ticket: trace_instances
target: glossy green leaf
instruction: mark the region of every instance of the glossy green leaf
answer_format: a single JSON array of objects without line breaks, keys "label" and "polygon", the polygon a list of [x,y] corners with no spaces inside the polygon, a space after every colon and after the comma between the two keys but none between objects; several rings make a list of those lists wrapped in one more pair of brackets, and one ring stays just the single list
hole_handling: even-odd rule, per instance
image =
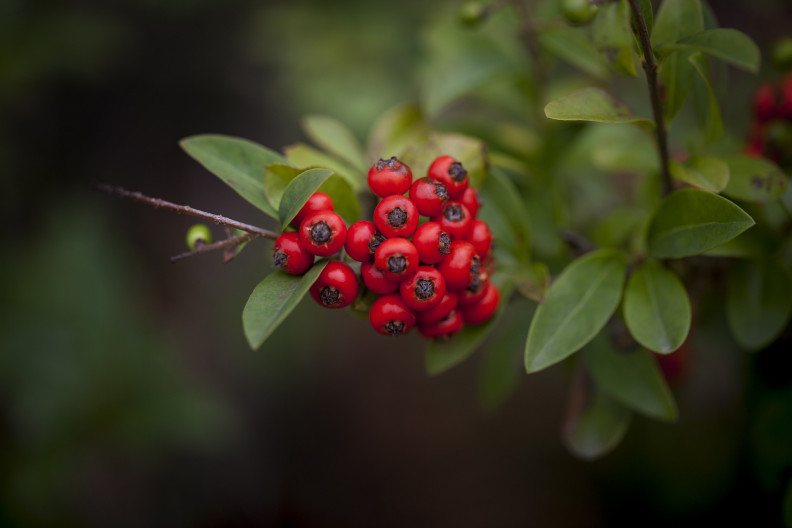
[{"label": "glossy green leaf", "polygon": [[600,389],[586,374],[580,366],[571,387],[562,434],[565,445],[574,455],[587,460],[592,460],[603,456],[614,449],[626,434],[631,418],[630,410]]},{"label": "glossy green leaf", "polygon": [[618,251],[605,249],[590,253],[578,259],[568,266],[550,287],[545,302],[539,306],[530,326],[525,349],[525,368],[528,373],[539,371],[564,359],[586,345],[603,327],[616,309],[621,299],[626,269],[626,256]]},{"label": "glossy green leaf", "polygon": [[708,58],[700,53],[694,53],[687,58],[699,75],[707,94],[707,107],[706,118],[704,128],[706,141],[710,143],[718,141],[723,138],[725,132],[720,107],[710,82],[710,70]]},{"label": "glossy green leaf", "polygon": [[735,339],[744,347],[753,350],[758,349],[772,342],[783,330],[789,321],[792,308],[792,280],[787,270],[776,261],[769,260],[743,260],[731,272],[729,283],[729,291],[727,299],[727,309],[729,324]]},{"label": "glossy green leaf", "polygon": [[586,347],[584,355],[590,374],[597,387],[614,399],[633,410],[652,418],[668,421],[675,421],[678,417],[678,411],[674,398],[656,361],[650,352],[642,349],[626,352],[617,351],[606,339],[599,338]]},{"label": "glossy green leaf", "polygon": [[679,52],[668,57],[661,63],[659,74],[661,85],[665,87],[664,96],[664,106],[663,110],[666,121],[670,123],[679,112],[684,104],[691,89],[695,69],[689,59],[692,53]]},{"label": "glossy green leaf", "polygon": [[359,141],[348,127],[336,119],[328,116],[316,115],[310,115],[303,118],[302,123],[304,131],[313,142],[328,152],[344,160],[362,173],[368,170],[366,157]]},{"label": "glossy green leaf", "polygon": [[295,308],[317,278],[326,265],[327,261],[319,261],[302,276],[290,275],[279,270],[272,272],[262,281],[258,284],[249,297],[242,314],[244,333],[251,348],[255,350],[260,346]]},{"label": "glossy green leaf", "polygon": [[760,64],[760,52],[758,47],[751,38],[738,30],[726,28],[717,28],[697,32],[679,39],[673,42],[669,42],[656,47],[655,50],[658,55],[663,56],[675,51],[688,51],[701,52],[721,59],[738,67],[754,73],[758,72]]},{"label": "glossy green leaf", "polygon": [[646,261],[634,270],[628,281],[624,296],[623,306],[625,322],[630,332],[637,342],[650,350],[664,354],[670,353],[682,345],[688,334],[691,323],[691,307],[685,288],[677,276],[656,261]]},{"label": "glossy green leaf", "polygon": [[723,159],[729,165],[730,173],[729,185],[724,189],[723,194],[739,200],[762,203],[780,198],[785,192],[788,186],[788,178],[778,166],[766,159],[751,157],[744,155],[732,155]]},{"label": "glossy green leaf", "polygon": [[538,33],[538,40],[541,46],[548,50],[551,54],[564,60],[593,76],[602,79],[607,78],[608,74],[607,64],[591,41],[587,27],[578,27],[565,26],[556,28],[549,28]]},{"label": "glossy green leaf", "polygon": [[276,212],[278,210],[281,199],[286,188],[293,179],[306,170],[282,163],[274,163],[266,166],[263,184],[264,190],[269,201]]},{"label": "glossy green leaf", "polygon": [[631,27],[631,17],[629,7],[626,0],[615,1],[600,6],[592,25],[592,36],[598,50],[615,71],[625,75],[637,76],[637,70],[635,65],[636,59],[634,49],[634,39]]},{"label": "glossy green leaf", "polygon": [[289,164],[296,167],[310,167],[331,169],[335,173],[347,180],[356,192],[363,188],[365,184],[365,173],[358,170],[336,157],[323,152],[307,145],[299,143],[286,147],[284,151]]},{"label": "glossy green leaf", "polygon": [[387,159],[393,156],[401,157],[402,153],[412,144],[420,144],[426,142],[428,135],[428,131],[419,106],[415,105],[402,105],[389,110],[380,117],[374,125],[369,135],[368,145],[369,157],[373,161],[382,158]]},{"label": "glossy green leaf", "polygon": [[754,225],[753,219],[734,203],[718,195],[696,189],[683,189],[674,192],[666,197],[655,212],[650,223],[647,237],[649,253],[658,258],[680,258],[702,253],[728,241]]},{"label": "glossy green leaf", "polygon": [[666,0],[661,3],[660,8],[654,22],[654,26],[651,36],[651,41],[654,48],[662,44],[674,42],[682,38],[704,30],[703,14],[700,0]]},{"label": "glossy green leaf", "polygon": [[284,230],[310,197],[333,173],[330,169],[307,169],[290,182],[284,191],[279,205],[278,216]]},{"label": "glossy green leaf", "polygon": [[725,189],[729,181],[729,165],[721,159],[709,157],[695,157],[686,161],[684,165],[674,162],[671,163],[670,170],[672,177],[703,190],[714,193],[718,193]]},{"label": "glossy green leaf", "polygon": [[329,195],[333,201],[334,207],[334,211],[340,215],[348,224],[358,221],[361,216],[361,208],[356,194],[347,180],[336,174],[334,174],[322,183],[318,190]]},{"label": "glossy green leaf", "polygon": [[545,106],[545,114],[548,118],[558,120],[591,121],[607,123],[641,123],[648,126],[654,126],[651,120],[635,116],[629,107],[600,88],[588,87],[551,102]]},{"label": "glossy green leaf", "polygon": [[263,180],[266,165],[285,161],[278,153],[245,139],[221,135],[196,135],[181,140],[179,144],[189,155],[228,185],[247,201],[271,217],[277,219],[277,212],[271,205],[264,191]]}]

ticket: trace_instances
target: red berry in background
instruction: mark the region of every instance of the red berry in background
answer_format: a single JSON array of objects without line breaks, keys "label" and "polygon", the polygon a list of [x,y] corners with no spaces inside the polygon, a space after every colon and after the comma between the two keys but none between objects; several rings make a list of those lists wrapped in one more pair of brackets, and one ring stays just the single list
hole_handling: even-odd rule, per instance
[{"label": "red berry in background", "polygon": [[326,210],[314,213],[304,219],[300,226],[299,233],[299,239],[304,248],[314,255],[329,256],[340,250],[346,240],[347,228],[342,218],[333,211]]},{"label": "red berry in background", "polygon": [[486,271],[482,270],[474,277],[470,286],[458,292],[458,305],[461,307],[469,306],[477,303],[481,301],[486,293],[489,283],[489,277]]},{"label": "red berry in background", "polygon": [[778,110],[778,117],[788,120],[792,120],[792,75],[787,75],[782,82],[780,90],[780,100]]},{"label": "red berry in background", "polygon": [[374,223],[381,233],[386,237],[410,237],[414,232],[418,224],[419,214],[415,204],[409,199],[400,195],[392,195],[384,198],[376,207],[373,214]]},{"label": "red berry in background", "polygon": [[314,261],[314,255],[306,250],[299,242],[299,236],[297,232],[287,232],[279,236],[275,242],[273,252],[274,265],[283,271],[290,274],[296,275],[300,275],[306,272],[312,265]]},{"label": "red berry in background", "polygon": [[399,290],[399,283],[387,279],[381,270],[371,262],[364,262],[361,266],[361,277],[366,288],[379,295],[393,293]]},{"label": "red berry in background", "polygon": [[753,102],[754,113],[758,122],[763,123],[777,117],[777,99],[775,87],[768,83],[760,86],[755,92]]},{"label": "red berry in background", "polygon": [[476,250],[476,252],[482,259],[486,259],[489,254],[492,242],[492,236],[488,226],[485,222],[479,219],[473,219],[470,230],[465,239],[473,245]]},{"label": "red berry in background", "polygon": [[413,243],[404,238],[391,238],[382,242],[375,253],[374,264],[382,271],[386,278],[392,281],[400,282],[407,279],[415,273],[419,264],[419,257],[418,252]]},{"label": "red berry in background", "polygon": [[466,241],[458,240],[451,243],[450,252],[437,266],[438,270],[442,273],[446,281],[446,289],[453,291],[458,291],[463,290],[471,285],[475,277],[477,277],[481,268],[481,263],[473,245]]},{"label": "red berry in background", "polygon": [[429,266],[419,266],[414,274],[400,284],[400,293],[407,306],[416,311],[423,311],[432,308],[440,303],[445,293],[446,289],[444,277],[436,268]]},{"label": "red berry in background", "polygon": [[469,232],[472,225],[473,218],[466,206],[457,201],[449,201],[443,206],[441,215],[433,219],[439,222],[443,230],[451,235],[453,239],[464,239]]},{"label": "red berry in background", "polygon": [[357,261],[362,262],[373,260],[374,253],[379,245],[385,238],[377,229],[375,225],[369,221],[362,220],[354,223],[349,226],[344,246],[347,253],[351,258]]},{"label": "red berry in background", "polygon": [[343,308],[353,302],[357,295],[359,286],[356,275],[349,265],[338,261],[329,261],[309,290],[311,295],[317,303],[327,308]]},{"label": "red berry in background", "polygon": [[478,193],[474,188],[469,186],[464,192],[461,196],[458,201],[465,205],[473,218],[475,218],[481,205],[479,198]]},{"label": "red berry in background", "polygon": [[421,262],[428,264],[435,264],[441,261],[450,251],[451,238],[449,234],[443,230],[439,223],[434,221],[430,221],[422,224],[417,228],[413,237],[413,242],[418,251]]},{"label": "red berry in background", "polygon": [[299,227],[307,216],[313,213],[326,210],[334,210],[334,206],[331,197],[323,192],[318,191],[312,194],[291,222],[291,225],[295,227]]},{"label": "red berry in background", "polygon": [[445,155],[439,157],[433,161],[428,170],[428,176],[438,180],[444,184],[450,198],[455,199],[460,198],[469,184],[467,172],[460,162],[456,161],[453,157]]},{"label": "red berry in background", "polygon": [[495,313],[498,307],[500,296],[498,288],[490,281],[483,297],[478,303],[471,305],[462,307],[461,309],[465,322],[472,325],[484,323],[490,319]]},{"label": "red berry in background", "polygon": [[369,171],[367,177],[368,184],[373,193],[381,197],[404,194],[410,187],[413,177],[411,169],[400,161],[395,156],[387,160],[381,159],[372,166]]},{"label": "red berry in background", "polygon": [[453,310],[457,307],[458,301],[457,293],[446,291],[440,302],[432,308],[417,313],[417,318],[418,324],[428,324],[437,322],[443,319]]},{"label": "red berry in background", "polygon": [[452,310],[445,318],[439,321],[431,323],[418,325],[418,330],[421,335],[427,338],[447,338],[462,330],[464,323],[464,319],[461,313],[457,310]]},{"label": "red berry in background", "polygon": [[438,180],[429,177],[425,177],[417,180],[413,183],[410,189],[409,197],[414,203],[420,214],[429,217],[434,217],[440,215],[443,205],[448,199],[448,194],[445,185]]},{"label": "red berry in background", "polygon": [[395,293],[382,296],[375,300],[371,307],[369,314],[369,319],[372,326],[379,334],[396,336],[403,334],[410,330],[415,324],[416,320],[415,312],[406,305],[400,295]]}]

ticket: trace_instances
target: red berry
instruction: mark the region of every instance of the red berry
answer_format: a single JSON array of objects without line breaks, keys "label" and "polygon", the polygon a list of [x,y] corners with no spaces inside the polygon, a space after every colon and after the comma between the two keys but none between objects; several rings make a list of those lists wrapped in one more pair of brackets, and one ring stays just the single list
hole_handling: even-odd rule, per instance
[{"label": "red berry", "polygon": [[291,222],[291,225],[295,227],[299,227],[307,216],[313,213],[326,210],[334,210],[334,206],[331,197],[323,192],[318,191],[312,194]]},{"label": "red berry", "polygon": [[451,237],[448,233],[444,231],[438,222],[430,221],[418,226],[413,237],[413,242],[418,251],[421,262],[428,264],[434,264],[440,262],[450,250]]},{"label": "red berry", "polygon": [[476,252],[482,259],[486,259],[490,250],[492,242],[492,236],[487,224],[483,221],[479,219],[473,219],[469,234],[464,238],[471,243],[476,250]]},{"label": "red berry", "polygon": [[432,308],[440,303],[445,293],[446,288],[444,278],[440,272],[435,268],[430,266],[419,266],[415,274],[400,284],[400,293],[407,306],[416,311],[423,311]]},{"label": "red berry", "polygon": [[427,338],[447,338],[461,330],[464,325],[464,320],[462,314],[457,310],[452,310],[446,317],[439,321],[431,323],[418,325],[418,330],[421,335]]},{"label": "red berry", "polygon": [[446,289],[453,291],[463,290],[471,285],[474,279],[479,273],[481,266],[480,260],[473,245],[466,241],[458,240],[451,243],[450,248],[450,253],[436,266],[446,279]]},{"label": "red berry", "polygon": [[455,199],[461,197],[468,185],[468,177],[467,172],[462,165],[452,157],[447,155],[439,157],[433,161],[428,170],[428,176],[440,181],[446,186],[447,192],[450,198]]},{"label": "red berry", "polygon": [[456,293],[447,291],[439,303],[432,308],[417,313],[417,319],[419,324],[428,324],[437,322],[443,319],[453,310],[457,307],[458,297]]},{"label": "red berry", "polygon": [[399,290],[399,283],[387,279],[381,270],[371,262],[362,263],[360,273],[366,288],[379,295],[393,293]]},{"label": "red berry", "polygon": [[483,323],[489,320],[497,310],[500,296],[498,288],[491,282],[490,282],[482,299],[478,303],[468,306],[462,307],[461,309],[466,323],[475,325]]},{"label": "red berry", "polygon": [[419,214],[415,204],[409,199],[400,195],[392,195],[384,198],[376,207],[374,211],[374,223],[381,233],[387,237],[410,237],[414,232],[418,224]]},{"label": "red berry", "polygon": [[406,305],[400,295],[395,293],[382,296],[375,300],[371,307],[369,314],[369,319],[372,326],[376,331],[384,335],[392,335],[394,336],[406,333],[415,325],[416,317],[415,313]]},{"label": "red berry", "polygon": [[420,214],[429,217],[434,217],[440,215],[443,205],[449,197],[445,186],[440,181],[429,177],[425,177],[417,180],[413,183],[410,189],[409,197],[414,203]]},{"label": "red berry", "polygon": [[763,123],[777,117],[777,97],[775,87],[768,83],[758,87],[754,95],[753,104],[754,112],[757,120],[761,123]]},{"label": "red berry", "polygon": [[312,265],[314,261],[314,255],[306,250],[299,242],[299,236],[297,232],[287,232],[279,236],[275,242],[273,250],[274,265],[287,273],[295,275],[300,275],[306,272]]},{"label": "red berry", "polygon": [[482,269],[474,278],[470,286],[458,292],[458,304],[460,307],[469,306],[477,303],[483,299],[489,284],[489,280],[487,272]]},{"label": "red berry", "polygon": [[468,188],[464,192],[459,199],[460,202],[465,205],[473,218],[475,218],[479,209],[480,209],[481,203],[479,199],[478,192],[472,187],[468,186]]},{"label": "red berry", "polygon": [[395,194],[400,195],[404,194],[410,187],[413,177],[411,169],[396,158],[396,157],[392,157],[388,160],[381,159],[372,166],[368,173],[367,178],[368,184],[373,193],[380,197],[384,197]]},{"label": "red berry", "polygon": [[357,261],[362,262],[373,260],[374,253],[379,245],[386,238],[376,228],[376,227],[371,221],[358,221],[349,226],[344,246],[347,253],[350,257]]},{"label": "red berry", "polygon": [[358,293],[358,282],[354,272],[349,265],[338,261],[330,261],[322,271],[317,279],[311,287],[309,291],[311,295],[317,303],[327,308],[342,308],[353,302]]},{"label": "red berry", "polygon": [[346,240],[347,228],[342,218],[333,211],[326,210],[311,214],[303,220],[300,226],[299,235],[300,242],[310,253],[321,256],[330,256],[340,250]]},{"label": "red berry", "polygon": [[375,253],[374,263],[383,273],[387,279],[398,282],[405,280],[415,273],[419,264],[419,257],[418,252],[413,243],[404,238],[391,238],[382,242]]},{"label": "red berry", "polygon": [[778,117],[788,120],[792,120],[792,75],[787,75],[782,82],[780,92],[780,100],[778,110]]},{"label": "red berry", "polygon": [[447,232],[455,239],[464,239],[469,232],[471,227],[473,218],[466,206],[457,201],[448,201],[443,207],[441,215],[432,220],[439,222],[443,230]]}]

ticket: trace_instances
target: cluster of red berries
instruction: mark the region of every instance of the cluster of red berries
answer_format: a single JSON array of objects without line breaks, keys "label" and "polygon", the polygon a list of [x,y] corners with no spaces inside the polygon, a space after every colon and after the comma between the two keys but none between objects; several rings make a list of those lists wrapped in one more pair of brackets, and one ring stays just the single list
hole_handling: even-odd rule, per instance
[{"label": "cluster of red berries", "polygon": [[[428,338],[446,338],[461,330],[464,324],[480,324],[490,319],[498,307],[500,294],[496,286],[490,281],[492,236],[486,223],[476,217],[480,204],[476,191],[469,184],[467,172],[460,162],[449,156],[440,156],[430,165],[427,176],[413,181],[412,169],[394,157],[376,162],[368,172],[368,184],[372,192],[381,198],[373,213],[373,221],[361,220],[347,227],[341,217],[333,211],[333,203],[329,196],[321,192],[314,193],[291,224],[299,229],[280,235],[274,246],[274,264],[284,272],[302,275],[312,266],[315,256],[331,256],[343,249],[349,257],[360,263],[360,278],[365,288],[378,296],[370,306],[369,321],[376,331],[385,335],[401,335],[416,325],[421,335]],[[342,308],[352,303],[360,291],[359,279],[351,267],[341,260],[330,260],[309,291],[317,303],[327,308]],[[419,216],[429,218],[421,224]]]},{"label": "cluster of red berries", "polygon": [[748,143],[746,147],[746,153],[756,156],[764,156],[778,163],[786,164],[792,162],[792,74],[785,77],[780,83],[766,83],[761,85],[754,94],[753,105],[754,118]]}]

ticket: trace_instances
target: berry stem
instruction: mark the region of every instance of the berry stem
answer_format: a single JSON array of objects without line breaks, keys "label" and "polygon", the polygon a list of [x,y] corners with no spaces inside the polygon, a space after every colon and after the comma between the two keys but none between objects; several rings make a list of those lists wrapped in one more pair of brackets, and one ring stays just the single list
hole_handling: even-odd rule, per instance
[{"label": "berry stem", "polygon": [[637,26],[637,36],[641,46],[644,58],[642,65],[646,75],[656,128],[656,135],[661,166],[661,174],[663,186],[663,194],[668,195],[673,189],[669,168],[669,154],[667,140],[667,133],[663,113],[663,102],[660,94],[657,73],[657,64],[653,51],[645,19],[637,0],[628,0]]},{"label": "berry stem", "polygon": [[[170,262],[174,263],[185,258],[193,257],[199,254],[205,253],[216,250],[236,246],[250,240],[261,237],[261,235],[254,233],[246,233],[241,235],[236,236],[220,241],[209,244],[202,244],[194,250],[182,253],[174,256],[170,258]],[[227,262],[231,259],[226,258],[225,262]]]}]

